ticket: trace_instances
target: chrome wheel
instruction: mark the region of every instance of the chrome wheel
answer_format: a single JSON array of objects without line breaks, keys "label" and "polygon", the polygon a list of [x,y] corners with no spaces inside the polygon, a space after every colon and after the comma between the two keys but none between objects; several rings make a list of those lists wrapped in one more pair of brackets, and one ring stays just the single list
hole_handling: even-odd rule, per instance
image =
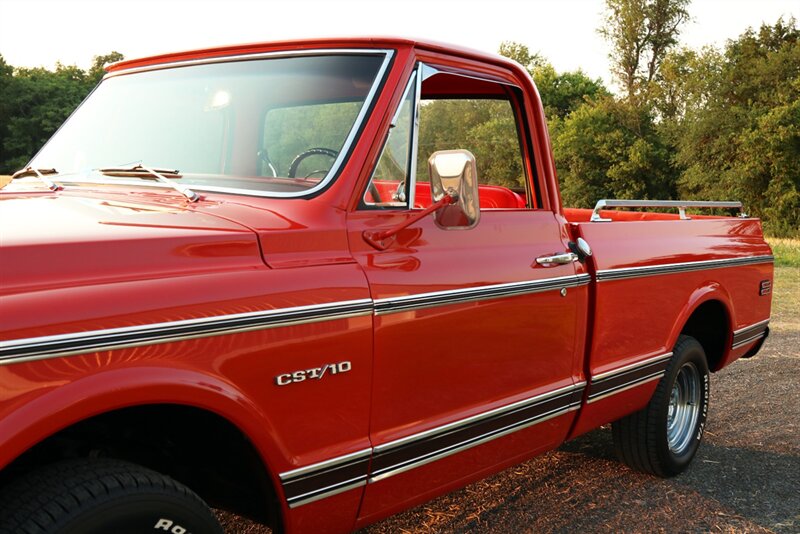
[{"label": "chrome wheel", "polygon": [[687,449],[695,435],[696,426],[700,415],[702,387],[700,373],[696,366],[692,362],[687,362],[680,369],[673,385],[669,401],[667,423],[667,435],[669,448],[672,453],[680,455]]}]

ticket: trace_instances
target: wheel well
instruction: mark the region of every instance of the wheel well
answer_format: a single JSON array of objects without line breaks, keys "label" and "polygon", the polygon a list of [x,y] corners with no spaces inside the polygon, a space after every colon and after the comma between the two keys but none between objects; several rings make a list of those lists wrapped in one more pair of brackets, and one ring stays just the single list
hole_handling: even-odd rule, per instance
[{"label": "wheel well", "polygon": [[266,469],[253,445],[239,429],[219,415],[197,408],[178,405],[147,405],[121,409],[99,415],[77,423],[53,435],[33,447],[3,470],[0,479],[0,484],[43,465],[66,459],[86,457],[107,457],[130,461],[167,475],[184,484],[200,495],[210,506],[230,511],[280,530],[280,510],[275,492]]},{"label": "wheel well", "polygon": [[714,371],[718,370],[724,356],[729,327],[728,314],[724,305],[720,301],[712,300],[703,303],[693,312],[682,329],[681,334],[692,336],[703,346],[710,370]]}]

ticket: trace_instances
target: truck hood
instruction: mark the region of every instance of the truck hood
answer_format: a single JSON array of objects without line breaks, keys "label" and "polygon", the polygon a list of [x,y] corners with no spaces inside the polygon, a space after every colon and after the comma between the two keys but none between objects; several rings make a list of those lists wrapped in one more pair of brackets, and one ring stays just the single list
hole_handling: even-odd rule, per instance
[{"label": "truck hood", "polygon": [[138,199],[46,194],[0,195],[0,295],[69,284],[99,283],[105,280],[131,280],[225,269],[264,267],[256,234],[249,229],[225,219],[175,203],[146,202]]}]

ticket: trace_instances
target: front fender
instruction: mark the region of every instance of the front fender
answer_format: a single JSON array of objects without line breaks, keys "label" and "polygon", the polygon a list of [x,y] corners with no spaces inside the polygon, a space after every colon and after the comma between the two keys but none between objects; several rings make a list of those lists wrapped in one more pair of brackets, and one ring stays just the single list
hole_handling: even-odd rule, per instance
[{"label": "front fender", "polygon": [[[14,370],[14,366],[2,366],[0,370],[0,384],[4,385],[0,399],[0,434],[3,438],[0,454],[0,468],[3,468],[33,446],[61,430],[81,421],[100,414],[127,407],[150,404],[177,404],[190,406],[212,412],[226,419],[247,436],[259,453],[265,466],[269,466],[282,453],[270,437],[270,418],[232,384],[221,379],[195,370],[171,367],[145,366],[111,369],[94,373],[61,384],[57,381],[37,382],[22,378]],[[268,468],[274,487],[279,488],[276,475]]]}]

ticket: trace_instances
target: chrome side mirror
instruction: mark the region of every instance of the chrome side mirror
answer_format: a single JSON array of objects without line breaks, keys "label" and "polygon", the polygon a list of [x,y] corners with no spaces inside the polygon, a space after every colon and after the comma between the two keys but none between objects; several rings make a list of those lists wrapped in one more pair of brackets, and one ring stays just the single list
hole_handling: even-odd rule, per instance
[{"label": "chrome side mirror", "polygon": [[440,200],[448,194],[454,200],[449,204],[444,205],[435,211],[434,218],[437,225],[444,229],[471,229],[479,223],[480,211],[478,191],[478,177],[475,156],[467,150],[447,150],[434,152],[428,160],[432,199],[434,203]]}]

